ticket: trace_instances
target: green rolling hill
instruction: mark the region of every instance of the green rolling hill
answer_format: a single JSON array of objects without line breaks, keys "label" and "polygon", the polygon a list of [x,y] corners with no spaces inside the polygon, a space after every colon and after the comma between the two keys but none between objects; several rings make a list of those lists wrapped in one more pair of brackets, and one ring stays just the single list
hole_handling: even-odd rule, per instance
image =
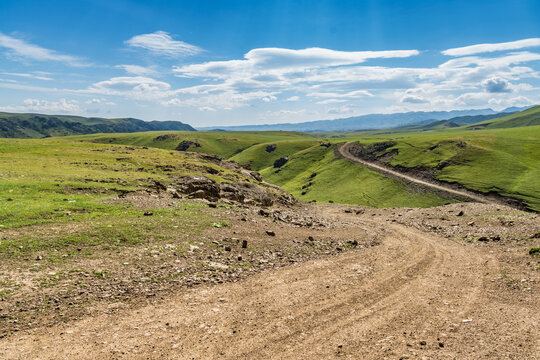
[{"label": "green rolling hill", "polygon": [[[343,159],[335,151],[336,144],[347,141],[355,141],[365,145],[383,142],[388,143],[379,152],[372,154],[374,159],[400,169],[420,171],[440,181],[460,184],[469,189],[483,193],[493,193],[519,200],[531,210],[540,211],[540,125],[534,125],[538,120],[540,106],[512,115],[479,123],[487,125],[482,128],[450,125],[445,121],[427,124],[428,128],[390,131],[350,132],[314,135],[301,133],[276,131],[270,132],[206,132],[172,131],[67,136],[66,140],[98,143],[132,145],[170,150],[210,153],[235,161],[262,174],[264,179],[282,187],[300,199],[307,201],[333,202],[381,207],[392,206],[411,206],[428,207],[462,200],[445,198],[435,194],[408,187],[399,181]],[[279,158],[281,163],[276,167],[275,163]]]},{"label": "green rolling hill", "polygon": [[102,118],[90,118],[75,116],[31,114],[4,113],[0,112],[0,138],[39,138],[55,136],[62,136],[80,134],[105,133],[116,133],[167,130],[177,130],[196,131],[190,125],[175,121],[155,121],[147,122],[142,120],[131,118],[106,119]]},{"label": "green rolling hill", "polygon": [[500,118],[488,120],[471,125],[466,128],[470,129],[481,129],[488,128],[486,129],[508,128],[530,126],[540,125],[540,105],[523,111],[516,113]]}]

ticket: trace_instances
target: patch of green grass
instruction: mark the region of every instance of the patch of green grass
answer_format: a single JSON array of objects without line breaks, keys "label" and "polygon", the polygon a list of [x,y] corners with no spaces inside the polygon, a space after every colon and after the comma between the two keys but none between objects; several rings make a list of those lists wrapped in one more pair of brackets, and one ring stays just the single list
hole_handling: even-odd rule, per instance
[{"label": "patch of green grass", "polygon": [[482,128],[493,129],[502,128],[506,128],[525,127],[529,126],[540,125],[540,106],[535,106],[524,111],[518,112],[505,117],[500,118],[496,119],[488,120],[471,125],[466,127],[475,129]]},{"label": "patch of green grass", "polygon": [[[254,145],[234,156],[230,159],[244,165],[248,165],[251,169],[259,171],[272,166],[277,159],[287,156],[289,157],[301,151],[316,145],[320,145],[320,140],[309,138],[307,139],[302,139],[284,140],[260,144]],[[275,144],[275,150],[267,151],[267,147]]]},{"label": "patch of green grass", "polygon": [[[200,147],[190,147],[189,151],[205,152],[229,158],[260,172],[266,181],[282,186],[300,199],[374,206],[429,206],[445,204],[448,200],[433,194],[415,192],[401,183],[358,165],[333,156],[333,150],[318,145],[325,140],[334,144],[346,141],[359,141],[364,144],[391,140],[397,144],[386,151],[398,151],[389,164],[396,166],[432,169],[437,180],[458,183],[470,189],[486,193],[494,193],[519,199],[532,210],[540,211],[540,125],[502,129],[474,130],[464,127],[442,130],[415,132],[370,131],[321,134],[327,138],[316,138],[311,135],[285,132],[158,132],[148,133],[92,135],[71,137],[75,140],[79,140],[147,146],[173,150],[183,139],[200,143]],[[308,188],[300,189],[309,182],[307,176],[315,170],[322,174],[321,179]],[[280,172],[276,173],[273,164],[275,160],[287,155],[290,159]],[[267,153],[266,146],[276,144],[276,150]],[[529,109],[520,115],[528,116]]]},{"label": "patch of green grass", "polygon": [[[96,144],[62,139],[22,140],[1,139],[0,144],[0,230],[34,224],[50,222],[68,222],[106,216],[113,217],[121,217],[126,210],[126,205],[105,203],[105,200],[116,197],[121,192],[146,189],[158,182],[168,185],[175,176],[189,175],[194,176],[205,175],[217,181],[232,180],[251,181],[238,173],[199,161],[182,153],[152,148],[127,148],[123,146]],[[216,175],[208,175],[207,167],[215,167],[220,172]]]},{"label": "patch of green grass", "polygon": [[78,221],[73,224],[56,225],[63,229],[59,232],[52,229],[41,229],[37,231],[25,231],[0,241],[0,258],[8,259],[31,258],[38,254],[43,254],[42,261],[48,263],[57,263],[71,261],[71,259],[89,256],[100,250],[115,251],[124,248],[152,243],[175,242],[184,235],[196,236],[211,225],[213,220],[208,214],[201,211],[197,208],[183,208],[179,209],[153,209],[154,217],[143,216],[141,211],[132,209],[120,212],[114,212],[102,217]]},{"label": "patch of green grass", "polygon": [[534,256],[540,256],[540,247],[532,247],[529,251],[529,255]]},{"label": "patch of green grass", "polygon": [[229,158],[249,148],[254,145],[271,142],[293,139],[314,139],[311,135],[301,133],[289,132],[204,132],[174,131],[151,132],[122,134],[107,134],[89,135],[69,137],[70,139],[77,140],[91,141],[99,143],[145,146],[172,150],[176,149],[179,143],[186,140],[198,143],[201,147],[191,146],[187,151],[206,153],[218,155],[225,158]]},{"label": "patch of green grass", "polygon": [[397,144],[386,151],[399,150],[398,154],[393,157],[390,164],[394,166],[431,168],[435,170],[435,177],[439,180],[458,183],[470,189],[486,193],[492,192],[518,199],[524,202],[531,210],[540,211],[540,125],[516,128],[473,131],[460,129],[436,132],[381,134],[349,137],[341,140],[356,140],[366,144],[391,139]]},{"label": "patch of green grass", "polygon": [[425,207],[447,204],[451,201],[431,193],[423,193],[412,191],[400,182],[382,175],[365,167],[353,164],[347,160],[336,156],[333,147],[329,148],[316,145],[294,155],[278,172],[272,167],[264,169],[261,173],[268,181],[281,186],[299,198],[306,201],[331,202],[379,207],[410,206]]}]

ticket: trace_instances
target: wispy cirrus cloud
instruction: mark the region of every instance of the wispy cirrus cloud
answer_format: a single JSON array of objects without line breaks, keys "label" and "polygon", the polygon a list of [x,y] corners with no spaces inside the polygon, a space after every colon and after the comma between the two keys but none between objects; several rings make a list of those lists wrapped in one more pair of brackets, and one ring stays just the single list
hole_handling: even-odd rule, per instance
[{"label": "wispy cirrus cloud", "polygon": [[157,74],[157,71],[152,68],[138,65],[117,65],[116,68],[122,69],[128,73],[130,74],[143,76],[146,75],[153,75]]},{"label": "wispy cirrus cloud", "polygon": [[5,72],[0,74],[16,77],[28,78],[49,81],[54,79],[52,78],[36,72],[32,73],[13,73]]},{"label": "wispy cirrus cloud", "polygon": [[39,61],[55,61],[67,64],[73,66],[87,66],[90,65],[86,63],[80,58],[75,56],[62,54],[54,50],[44,48],[27,42],[21,39],[6,35],[0,32],[0,47],[8,49],[8,55],[12,57],[16,57]]},{"label": "wispy cirrus cloud", "polygon": [[179,40],[174,40],[167,32],[161,31],[157,31],[153,33],[137,35],[124,42],[125,44],[131,47],[145,49],[156,55],[171,57],[178,57],[194,55],[199,53],[203,50],[198,47]]},{"label": "wispy cirrus cloud", "polygon": [[392,58],[403,58],[419,55],[419,50],[362,51],[349,52],[320,48],[310,48],[297,50],[278,48],[259,48],[252,50],[245,54],[243,60],[213,61],[200,64],[195,64],[173,68],[177,76],[187,77],[227,78],[233,76],[242,77],[248,74],[259,76],[259,80],[265,75],[268,79],[272,78],[278,80],[277,76],[297,71],[305,71],[310,69],[359,64],[371,59]]},{"label": "wispy cirrus cloud", "polygon": [[442,54],[452,56],[465,56],[482,53],[502,51],[515,50],[527,48],[540,46],[540,38],[530,38],[511,42],[495,43],[477,44],[468,46],[449,49],[442,51]]}]

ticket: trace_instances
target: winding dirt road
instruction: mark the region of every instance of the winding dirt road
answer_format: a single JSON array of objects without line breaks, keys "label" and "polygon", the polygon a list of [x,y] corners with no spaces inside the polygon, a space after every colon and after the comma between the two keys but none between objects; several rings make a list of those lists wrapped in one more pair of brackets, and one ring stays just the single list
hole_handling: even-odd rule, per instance
[{"label": "winding dirt road", "polygon": [[345,158],[353,162],[366,166],[384,174],[392,177],[401,179],[407,182],[414,183],[434,190],[443,192],[454,196],[458,196],[478,202],[485,203],[492,203],[494,202],[484,196],[478,195],[468,191],[462,190],[457,190],[447,186],[436,184],[410,176],[391,169],[387,167],[368,161],[359,158],[353,155],[350,151],[350,147],[356,143],[350,142],[349,142],[338,145],[338,153]]},{"label": "winding dirt road", "polygon": [[[115,315],[101,315],[72,323],[18,334],[0,340],[0,358],[5,359],[318,359],[336,358],[370,359],[540,359],[540,317],[537,307],[528,305],[520,300],[509,301],[499,298],[493,284],[485,275],[496,273],[502,269],[495,257],[484,249],[475,248],[400,225],[389,224],[382,245],[268,271],[239,282],[196,288],[174,296],[159,304],[136,309],[127,309]],[[331,207],[321,207],[325,216],[340,218],[360,226],[371,226],[370,219],[345,214]]]}]

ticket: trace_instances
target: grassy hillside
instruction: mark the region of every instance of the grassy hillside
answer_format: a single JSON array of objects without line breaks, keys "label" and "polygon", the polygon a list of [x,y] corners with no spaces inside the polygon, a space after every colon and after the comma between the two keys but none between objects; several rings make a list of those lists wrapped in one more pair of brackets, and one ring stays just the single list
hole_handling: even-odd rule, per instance
[{"label": "grassy hillside", "polygon": [[481,129],[488,128],[486,129],[509,128],[531,126],[540,125],[540,106],[536,106],[529,109],[500,118],[491,120],[487,120],[479,123],[474,124],[468,127],[470,129]]},{"label": "grassy hillside", "polygon": [[359,141],[365,144],[392,139],[396,145],[391,147],[379,155],[397,151],[398,153],[391,158],[390,165],[411,168],[426,168],[431,170],[439,180],[459,183],[470,189],[486,193],[493,192],[521,200],[531,209],[540,211],[540,125],[514,128],[472,131],[460,129],[446,131],[387,135],[369,135],[362,137],[351,137],[344,139]]},{"label": "grassy hillside", "polygon": [[[327,145],[347,141],[358,141],[365,144],[392,140],[395,144],[379,155],[391,153],[388,158],[389,165],[426,170],[438,180],[458,183],[470,189],[486,193],[494,193],[518,199],[533,210],[540,211],[540,126],[524,126],[496,129],[494,124],[505,126],[529,125],[535,123],[540,106],[504,118],[487,120],[491,125],[483,130],[472,130],[467,127],[451,127],[445,122],[433,124],[432,129],[410,130],[400,132],[390,131],[320,134],[318,138],[307,134],[286,132],[158,132],[127,134],[101,134],[73,137],[71,139],[106,143],[129,144],[175,150],[180,144],[188,145],[186,150],[216,154],[236,161],[262,173],[266,180],[281,186],[301,199],[375,206],[431,206],[445,203],[449,200],[429,194],[416,193],[395,180],[386,178],[378,173],[338,158],[334,154],[334,147]],[[279,171],[273,166],[275,160],[286,156],[289,160]],[[318,173],[316,182],[307,178],[314,172]]]},{"label": "grassy hillside", "polygon": [[[71,218],[88,219],[116,214],[121,217],[129,214],[124,207],[108,205],[102,200],[117,196],[120,192],[149,188],[157,181],[166,184],[176,175],[204,175],[221,182],[225,177],[236,178],[237,174],[180,153],[151,148],[127,148],[123,146],[96,144],[59,139],[25,140],[0,139],[0,223],[2,229],[17,226],[45,222],[67,220]],[[215,168],[221,172],[215,176],[207,174],[208,167]],[[69,218],[65,216],[65,212],[72,212]],[[6,245],[2,243],[0,248]]]},{"label": "grassy hillside", "polygon": [[318,145],[314,145],[291,156],[289,161],[278,171],[272,167],[267,167],[260,172],[266,180],[281,186],[300,199],[307,201],[330,202],[378,207],[397,207],[401,206],[420,207],[436,206],[446,204],[452,201],[431,193],[416,192],[408,188],[400,182],[382,175],[365,167],[356,165],[334,154],[335,145],[328,148]]},{"label": "grassy hillside", "polygon": [[0,113],[0,137],[5,138],[38,138],[79,134],[105,133],[126,132],[134,132],[164,130],[178,130],[195,131],[192,127],[186,124],[176,121],[156,121],[146,122],[138,119],[128,118],[111,119],[97,118],[88,118],[76,116],[32,114]]},{"label": "grassy hillside", "polygon": [[92,141],[100,143],[110,143],[154,147],[165,149],[174,150],[184,141],[194,142],[189,147],[187,151],[215,154],[227,158],[239,153],[257,144],[268,143],[284,140],[299,139],[301,140],[314,138],[308,134],[289,132],[282,132],[278,131],[274,132],[169,132],[156,132],[125,134],[101,134],[69,138],[76,140]]},{"label": "grassy hillside", "polygon": [[[174,149],[183,141],[197,142],[201,147],[190,146],[188,150],[215,154],[228,158],[260,172],[266,180],[280,186],[303,200],[311,200],[382,207],[387,206],[415,206],[428,207],[448,203],[450,200],[431,194],[425,194],[412,191],[399,182],[357,165],[336,157],[333,146],[328,147],[329,142],[323,139],[318,139],[306,134],[289,132],[161,132],[157,133],[123,134],[106,134],[70,137],[74,140],[94,141],[104,143],[127,144]],[[315,169],[320,169],[321,175],[316,184],[306,194],[302,195],[305,177],[310,175]],[[290,159],[279,173],[273,166],[275,160],[285,156]],[[267,146],[276,147],[271,151],[267,151]]]}]

